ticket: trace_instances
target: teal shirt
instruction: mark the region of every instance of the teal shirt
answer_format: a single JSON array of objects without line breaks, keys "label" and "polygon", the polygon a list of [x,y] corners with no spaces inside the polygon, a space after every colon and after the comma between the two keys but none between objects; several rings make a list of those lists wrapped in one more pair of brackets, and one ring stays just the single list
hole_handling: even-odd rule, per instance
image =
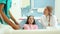
[{"label": "teal shirt", "polygon": [[[8,18],[10,18],[9,11],[11,6],[12,0],[0,0],[0,4],[4,4],[4,6],[3,11]],[[4,22],[3,21],[0,17],[0,21],[3,25],[4,24],[6,23]]]}]

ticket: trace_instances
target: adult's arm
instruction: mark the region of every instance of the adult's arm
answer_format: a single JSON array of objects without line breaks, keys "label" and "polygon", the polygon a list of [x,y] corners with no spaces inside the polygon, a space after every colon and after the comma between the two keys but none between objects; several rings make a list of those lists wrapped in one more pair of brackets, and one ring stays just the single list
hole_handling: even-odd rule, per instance
[{"label": "adult's arm", "polygon": [[4,21],[8,24],[14,29],[15,29],[15,30],[20,28],[20,26],[15,24],[10,21],[4,13],[2,9],[4,8],[4,4],[0,4],[0,13]]}]

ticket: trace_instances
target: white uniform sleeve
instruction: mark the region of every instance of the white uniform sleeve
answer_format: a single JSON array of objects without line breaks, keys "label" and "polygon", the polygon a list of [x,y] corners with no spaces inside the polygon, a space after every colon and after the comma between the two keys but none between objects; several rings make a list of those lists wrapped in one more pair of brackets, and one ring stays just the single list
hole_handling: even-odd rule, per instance
[{"label": "white uniform sleeve", "polygon": [[58,20],[56,16],[54,16],[54,19],[55,27],[59,26],[58,25]]}]

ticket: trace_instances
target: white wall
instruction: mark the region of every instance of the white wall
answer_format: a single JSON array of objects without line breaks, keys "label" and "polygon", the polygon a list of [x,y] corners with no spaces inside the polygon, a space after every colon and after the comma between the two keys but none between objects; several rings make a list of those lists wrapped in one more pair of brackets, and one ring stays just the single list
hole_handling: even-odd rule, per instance
[{"label": "white wall", "polygon": [[[19,19],[21,16],[21,10],[20,9],[22,2],[21,0],[12,0],[12,3],[11,12],[16,19]],[[59,23],[60,21],[60,3],[59,5],[60,1],[60,0],[55,0],[55,15],[57,16]]]},{"label": "white wall", "polygon": [[60,0],[55,0],[55,14],[57,17],[60,23]]},{"label": "white wall", "polygon": [[18,20],[21,16],[21,8],[20,10],[21,4],[21,0],[12,0],[12,4],[11,9],[10,8],[11,13],[17,21],[18,22],[20,21]]},{"label": "white wall", "polygon": [[21,17],[21,8],[20,10],[21,4],[21,0],[12,0],[12,4],[11,11],[12,15],[17,19]]}]

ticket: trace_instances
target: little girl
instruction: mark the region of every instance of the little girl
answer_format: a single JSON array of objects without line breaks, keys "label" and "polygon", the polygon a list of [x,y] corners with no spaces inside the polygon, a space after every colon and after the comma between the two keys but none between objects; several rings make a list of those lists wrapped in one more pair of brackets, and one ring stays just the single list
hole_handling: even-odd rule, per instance
[{"label": "little girl", "polygon": [[35,20],[33,16],[28,16],[26,24],[24,24],[24,30],[34,30],[38,29],[38,27],[35,23]]}]

